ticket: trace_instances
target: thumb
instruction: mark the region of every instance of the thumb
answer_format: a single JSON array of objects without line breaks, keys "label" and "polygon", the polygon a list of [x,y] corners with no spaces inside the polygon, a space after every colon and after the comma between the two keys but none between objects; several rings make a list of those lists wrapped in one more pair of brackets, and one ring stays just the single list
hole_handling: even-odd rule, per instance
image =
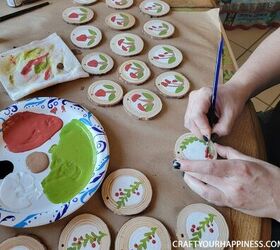
[{"label": "thumb", "polygon": [[221,145],[216,143],[215,142],[215,147],[218,154],[219,155],[223,158],[228,159],[236,159],[248,161],[255,161],[257,160],[253,158],[244,154],[243,154],[236,150],[230,147]]}]

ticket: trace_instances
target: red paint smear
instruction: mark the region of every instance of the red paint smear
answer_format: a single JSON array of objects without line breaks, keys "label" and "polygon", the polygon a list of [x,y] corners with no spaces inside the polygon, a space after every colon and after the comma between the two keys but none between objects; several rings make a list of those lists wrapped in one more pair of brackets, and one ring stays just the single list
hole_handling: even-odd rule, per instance
[{"label": "red paint smear", "polygon": [[52,137],[55,133],[61,129],[63,125],[63,121],[59,118],[55,116],[35,113],[31,112],[19,112],[11,117],[3,123],[3,138],[7,146],[10,151],[16,153],[23,152],[37,148],[43,144]]}]

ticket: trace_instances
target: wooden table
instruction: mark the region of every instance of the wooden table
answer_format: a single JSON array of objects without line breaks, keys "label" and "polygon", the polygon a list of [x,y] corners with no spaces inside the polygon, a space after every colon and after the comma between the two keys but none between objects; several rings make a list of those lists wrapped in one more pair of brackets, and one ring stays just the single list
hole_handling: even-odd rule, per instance
[{"label": "wooden table", "polygon": [[[86,87],[93,81],[85,80],[75,81],[75,82],[62,84],[39,92],[32,96],[43,96],[54,95],[60,97],[66,97],[83,105],[93,112],[101,121],[107,132],[111,148],[111,157],[110,172],[121,167],[133,167],[140,170],[146,174],[152,183],[155,198],[144,214],[158,218],[166,225],[173,239],[175,239],[176,215],[187,204],[198,202],[205,202],[198,196],[188,191],[188,195],[186,200],[186,187],[181,178],[179,173],[175,173],[171,168],[173,146],[179,135],[185,132],[183,125],[183,113],[182,102],[186,104],[185,100],[175,101],[168,99],[164,99],[164,109],[157,119],[150,122],[140,122],[127,117],[124,111],[119,107],[109,109],[95,108],[86,99]],[[17,234],[25,233],[38,235],[50,249],[56,249],[59,233],[69,220],[78,214],[88,212],[96,214],[107,222],[114,238],[121,225],[130,218],[114,215],[105,208],[100,196],[100,192],[97,192],[86,205],[73,214],[62,220],[52,224],[31,229],[17,229],[0,227],[0,241]],[[248,104],[241,115],[230,136],[223,138],[221,142],[252,156],[265,159],[264,145],[256,114],[252,105]],[[265,240],[270,238],[270,220],[264,220],[245,215],[228,208],[218,208],[225,216],[230,228],[231,240]],[[139,136],[135,135],[132,128],[143,128],[146,132],[154,137],[154,141],[161,141],[170,145],[169,149],[160,145],[156,151],[161,154],[152,154],[144,158],[137,154],[136,147],[140,150],[146,150],[145,133],[139,132]],[[226,40],[227,50],[225,50],[224,65],[228,78],[236,69],[236,64],[227,39]],[[17,39],[19,35],[26,36],[21,31],[20,26],[25,24],[19,21],[19,27],[13,27],[14,33],[7,33],[7,25],[4,36],[12,42],[9,46],[20,46],[21,42]],[[0,110],[12,103],[1,85],[0,90]],[[38,26],[28,33],[28,40],[37,39],[36,32],[41,32]],[[51,33],[56,24],[55,20],[50,20],[50,27],[44,27],[46,35]],[[66,39],[71,30],[70,26],[65,25],[65,29],[57,26]],[[52,11],[54,16],[60,16],[62,1],[57,1],[58,8]],[[169,138],[163,138],[156,126],[161,126],[161,130],[170,132]],[[125,153],[125,147],[135,148],[134,154],[130,155]],[[34,20],[28,15],[19,20],[25,20],[27,25]],[[202,80],[195,82],[195,88],[199,88],[205,84]],[[117,113],[121,118],[130,120],[127,122],[115,121]],[[143,86],[153,90],[153,82]],[[134,31],[140,34],[142,28],[138,25]],[[45,22],[44,17],[37,14],[36,18],[43,18],[38,21]],[[172,120],[167,117],[171,113],[175,113]],[[129,138],[137,139],[136,146]],[[120,138],[118,134],[125,134],[127,138]],[[5,25],[0,23],[0,42],[1,40],[1,28]],[[170,200],[171,206],[166,206],[166,200]],[[143,18],[140,14],[135,12],[138,19]],[[179,39],[177,35],[174,41]],[[116,76],[110,76],[113,80]],[[42,9],[40,13],[45,13]],[[96,18],[100,18],[99,13]],[[147,169],[149,165],[153,166]]]}]

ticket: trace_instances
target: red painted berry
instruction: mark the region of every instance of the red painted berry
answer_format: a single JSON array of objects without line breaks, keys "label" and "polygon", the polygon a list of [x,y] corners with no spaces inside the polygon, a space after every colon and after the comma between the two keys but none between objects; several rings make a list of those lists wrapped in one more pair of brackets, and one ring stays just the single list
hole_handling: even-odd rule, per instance
[{"label": "red painted berry", "polygon": [[78,18],[80,16],[76,13],[74,12],[72,13],[67,17],[72,18]]},{"label": "red painted berry", "polygon": [[114,22],[115,22],[116,18],[116,16],[112,16],[114,17],[111,17],[111,21]]},{"label": "red painted berry", "polygon": [[118,197],[119,195],[118,191],[117,193],[116,191],[115,196]]},{"label": "red painted berry", "polygon": [[130,73],[130,77],[133,78],[137,78],[137,75],[134,73]]},{"label": "red painted berry", "polygon": [[160,58],[157,56],[152,57],[157,60],[158,59]]},{"label": "red painted berry", "polygon": [[102,89],[100,89],[94,94],[99,97],[103,97],[106,96],[106,92]]},{"label": "red painted berry", "polygon": [[94,243],[92,243],[92,247],[95,248],[96,246],[96,244]]},{"label": "red painted berry", "polygon": [[122,45],[122,50],[127,51],[129,49],[127,47],[123,46]]},{"label": "red painted berry", "polygon": [[192,227],[193,228],[197,227],[193,224]]},{"label": "red painted berry", "polygon": [[169,83],[165,82],[160,83],[165,87],[169,86],[168,85],[168,84]]},{"label": "red painted berry", "polygon": [[87,35],[83,34],[82,34],[75,39],[78,41],[86,41],[88,39]]},{"label": "red painted berry", "polygon": [[135,193],[139,196],[140,194],[140,192]]},{"label": "red painted berry", "polygon": [[119,39],[121,40],[117,40],[119,41],[117,42],[119,46],[124,42],[124,39]]},{"label": "red painted berry", "polygon": [[193,233],[195,231],[194,228],[191,228],[191,232]]},{"label": "red painted berry", "polygon": [[137,106],[139,110],[143,111],[144,113],[146,111],[143,105],[139,103]]},{"label": "red painted berry", "polygon": [[159,54],[159,57],[164,57],[164,54]]},{"label": "red painted berry", "polygon": [[129,64],[125,65],[125,71],[127,71],[131,68],[132,64]]},{"label": "red painted berry", "polygon": [[155,244],[156,242],[156,240],[152,240],[152,244]]},{"label": "red painted berry", "polygon": [[120,192],[121,197],[123,195],[125,194],[122,192]]},{"label": "red painted berry", "polygon": [[210,233],[213,233],[215,231],[211,228],[209,229]]},{"label": "red painted berry", "polygon": [[119,188],[119,191],[122,191],[122,188]]},{"label": "red painted berry", "polygon": [[73,241],[77,241],[77,238],[75,237],[74,236]]},{"label": "red painted berry", "polygon": [[88,62],[87,65],[91,67],[97,67],[98,66],[98,62],[96,60],[92,60]]},{"label": "red painted berry", "polygon": [[134,244],[134,247],[137,248],[138,248],[138,244]]},{"label": "red painted berry", "polygon": [[132,101],[135,102],[142,96],[139,94],[134,94],[131,98]]}]

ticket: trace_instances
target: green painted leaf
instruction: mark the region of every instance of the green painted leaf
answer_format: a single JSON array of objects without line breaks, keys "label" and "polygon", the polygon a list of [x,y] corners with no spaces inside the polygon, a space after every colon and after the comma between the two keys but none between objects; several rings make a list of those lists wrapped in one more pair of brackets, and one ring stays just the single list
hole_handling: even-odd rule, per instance
[{"label": "green painted leaf", "polygon": [[125,37],[126,40],[130,42],[134,42],[134,39],[130,37]]},{"label": "green painted leaf", "polygon": [[167,24],[163,23],[161,23],[163,27],[167,29],[168,31],[169,27]]},{"label": "green painted leaf", "polygon": [[103,64],[99,69],[100,71],[105,70],[108,65],[109,64]]},{"label": "green painted leaf", "polygon": [[106,87],[104,88],[114,90],[114,87],[108,84],[104,84],[103,87]]},{"label": "green painted leaf", "polygon": [[24,60],[30,60],[34,59],[40,55],[43,50],[42,48],[37,48],[30,50],[23,53],[23,56]]},{"label": "green painted leaf", "polygon": [[184,82],[184,80],[181,76],[177,75],[175,75],[175,79],[180,82]]},{"label": "green painted leaf", "polygon": [[10,84],[12,84],[13,86],[14,82],[14,76],[13,75],[9,75],[9,80]]},{"label": "green painted leaf", "polygon": [[149,104],[145,107],[145,111],[148,112],[150,112],[153,108],[154,104],[152,103],[150,104]]},{"label": "green painted leaf", "polygon": [[129,52],[131,52],[135,51],[136,47],[134,45],[129,48]]},{"label": "green painted leaf", "polygon": [[95,41],[95,39],[91,39],[87,44],[88,46],[92,45]]},{"label": "green painted leaf", "polygon": [[166,30],[162,30],[159,34],[159,36],[162,36],[167,34],[167,30],[165,29]]},{"label": "green painted leaf", "polygon": [[154,100],[154,98],[151,94],[144,92],[142,92],[143,96],[149,100]]},{"label": "green painted leaf", "polygon": [[163,48],[166,52],[173,53],[173,50],[167,47],[163,47]]},{"label": "green painted leaf", "polygon": [[100,59],[105,62],[107,62],[108,61],[106,57],[104,55],[100,54],[99,55]]},{"label": "green painted leaf", "polygon": [[168,60],[168,64],[171,64],[175,62],[176,61],[176,57],[174,55],[172,58],[171,56]]},{"label": "green painted leaf", "polygon": [[49,64],[47,58],[45,61],[37,65],[36,64],[34,68],[35,74],[39,74],[47,68]]},{"label": "green painted leaf", "polygon": [[133,66],[134,65],[138,68],[143,70],[144,69],[141,64],[137,63],[138,62],[133,62]]},{"label": "green painted leaf", "polygon": [[143,78],[144,74],[142,71],[137,74],[137,79],[139,79]]},{"label": "green painted leaf", "polygon": [[85,21],[87,19],[87,15],[85,14],[81,16],[80,21],[81,22]]},{"label": "green painted leaf", "polygon": [[184,86],[182,85],[178,87],[177,87],[175,91],[175,93],[180,93],[182,90],[183,92]]},{"label": "green painted leaf", "polygon": [[[115,99],[116,95],[113,93],[111,94],[110,94],[108,99],[109,101],[113,101]],[[130,197],[129,195],[128,197]]]},{"label": "green painted leaf", "polygon": [[82,11],[84,13],[85,13],[89,12],[84,8],[79,8],[81,12]]},{"label": "green painted leaf", "polygon": [[94,30],[88,29],[88,32],[92,35],[96,36],[97,34]]}]

